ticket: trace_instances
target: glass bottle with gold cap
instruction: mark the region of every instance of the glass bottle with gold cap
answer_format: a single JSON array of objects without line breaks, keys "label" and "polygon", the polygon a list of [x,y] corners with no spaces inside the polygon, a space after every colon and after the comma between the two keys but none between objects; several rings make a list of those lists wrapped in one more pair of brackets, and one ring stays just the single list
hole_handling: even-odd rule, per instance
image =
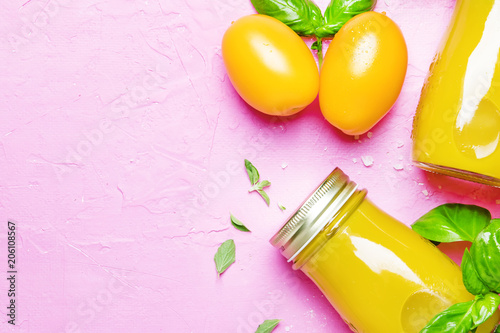
[{"label": "glass bottle with gold cap", "polygon": [[[295,270],[300,269],[317,285],[353,332],[378,333],[417,333],[438,313],[455,303],[467,301],[475,297],[464,288],[460,268],[433,244],[378,208],[366,197],[367,191],[359,188],[338,168],[331,173],[273,237],[270,242],[292,263]],[[500,319],[498,314],[479,327],[477,332],[489,333]]]}]

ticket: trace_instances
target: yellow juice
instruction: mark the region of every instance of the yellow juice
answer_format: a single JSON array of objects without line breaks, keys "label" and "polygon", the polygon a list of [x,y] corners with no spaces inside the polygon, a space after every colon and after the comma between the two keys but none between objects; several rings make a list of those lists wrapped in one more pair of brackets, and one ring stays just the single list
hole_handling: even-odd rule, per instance
[{"label": "yellow juice", "polygon": [[[460,268],[431,243],[421,237],[406,226],[385,213],[365,199],[340,228],[335,233],[301,268],[319,287],[335,308],[355,332],[382,333],[417,333],[437,314],[453,304],[471,300],[475,298],[464,288]],[[487,325],[483,325],[477,332],[490,332],[498,320],[498,316]],[[318,243],[332,231],[327,228],[316,238]],[[312,242],[309,249],[316,248],[316,243]]]},{"label": "yellow juice", "polygon": [[[300,269],[317,285],[352,331],[368,333],[418,333],[433,317],[453,304],[475,299],[463,286],[461,268],[431,243],[403,224],[382,211],[366,198],[366,190],[358,190],[357,185],[337,168],[291,217],[271,241],[293,265],[293,269]],[[477,333],[490,333],[500,318],[498,310],[489,320],[478,328]]]},{"label": "yellow juice", "polygon": [[413,159],[418,166],[424,169],[495,186],[500,186],[500,12],[500,0],[457,0],[454,16],[439,50],[430,69],[429,75],[423,88],[414,123],[413,137],[414,141]]}]

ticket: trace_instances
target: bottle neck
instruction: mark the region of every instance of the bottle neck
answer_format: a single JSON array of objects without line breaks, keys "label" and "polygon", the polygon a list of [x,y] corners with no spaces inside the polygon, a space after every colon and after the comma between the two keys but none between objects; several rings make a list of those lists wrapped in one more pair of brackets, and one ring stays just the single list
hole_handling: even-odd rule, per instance
[{"label": "bottle neck", "polygon": [[336,168],[304,202],[292,215],[279,231],[274,235],[270,241],[272,245],[281,250],[282,255],[290,262],[297,262],[299,255],[302,261],[311,250],[311,243],[317,244],[318,235],[331,237],[340,225],[353,209],[359,205],[359,201],[366,195],[366,191],[361,191],[357,190],[357,184],[351,181],[347,175],[343,173],[340,169]]},{"label": "bottle neck", "polygon": [[348,224],[350,216],[355,212],[366,197],[367,192],[364,188],[363,190],[356,190],[346,203],[334,214],[329,216],[325,216],[329,221],[320,232],[314,238],[296,257],[293,262],[293,269],[297,270],[309,262],[312,257],[321,250],[326,243],[338,233],[338,231]]}]

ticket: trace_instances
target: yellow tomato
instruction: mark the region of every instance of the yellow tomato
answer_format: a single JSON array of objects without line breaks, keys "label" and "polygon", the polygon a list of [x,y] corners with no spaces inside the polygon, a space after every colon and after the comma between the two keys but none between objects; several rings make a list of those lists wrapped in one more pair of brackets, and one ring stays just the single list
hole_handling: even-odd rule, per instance
[{"label": "yellow tomato", "polygon": [[285,116],[294,114],[302,110],[316,98],[319,87],[319,74],[314,57],[302,39],[285,24],[271,17],[257,14],[244,17],[234,22],[225,33],[222,43],[222,54],[228,75],[235,89],[244,100],[254,108],[266,114]]},{"label": "yellow tomato", "polygon": [[349,135],[359,135],[364,133],[374,126],[393,106],[399,95],[404,81],[407,67],[407,47],[401,31],[397,25],[389,18],[383,14],[372,12],[366,12],[352,18],[342,27],[332,41],[326,54],[320,76],[320,86],[319,99],[321,111],[327,120],[333,125]]}]

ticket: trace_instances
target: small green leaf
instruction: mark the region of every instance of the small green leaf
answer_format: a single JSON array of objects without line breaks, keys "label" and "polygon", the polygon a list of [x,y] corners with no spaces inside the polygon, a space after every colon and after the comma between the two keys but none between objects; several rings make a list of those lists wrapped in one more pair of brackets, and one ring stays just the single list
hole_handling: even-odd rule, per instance
[{"label": "small green leaf", "polygon": [[444,204],[433,209],[419,219],[412,225],[412,229],[424,237],[432,241],[444,242],[465,241],[473,241],[479,233],[482,230],[487,226],[491,219],[491,214],[487,209],[474,205],[452,204]]},{"label": "small green leaf", "polygon": [[275,327],[279,324],[280,320],[278,319],[273,319],[271,320],[266,320],[261,324],[258,327],[255,333],[269,333],[273,331]]},{"label": "small green leaf", "polygon": [[263,189],[271,185],[271,181],[265,180],[259,182],[260,176],[257,170],[253,165],[251,162],[246,159],[245,160],[245,166],[250,180],[253,186],[248,190],[248,192],[257,191],[262,197],[266,202],[269,207],[270,200],[267,194]]},{"label": "small green leaf", "polygon": [[311,45],[311,49],[313,50],[320,51],[318,50],[322,49],[322,44],[321,40],[317,40]]},{"label": "small green leaf", "polygon": [[346,22],[355,16],[364,12],[371,11],[374,7],[377,1],[375,0],[331,0],[331,1],[326,10],[324,16],[324,24],[316,30],[316,36],[323,38],[324,37],[330,37],[336,34]]},{"label": "small green leaf", "polygon": [[500,304],[500,296],[496,294],[492,293],[487,293],[486,295],[478,297],[475,302],[472,311],[472,317],[474,324],[474,328],[480,325],[490,318],[493,314],[498,308]]},{"label": "small green leaf", "polygon": [[279,207],[281,211],[285,211],[286,209],[286,207],[282,206],[284,205],[278,204],[278,208]]},{"label": "small green leaf", "polygon": [[263,190],[257,190],[257,191],[266,202],[269,207],[270,201],[270,199],[266,192]]},{"label": "small green leaf", "polygon": [[244,160],[245,164],[245,167],[250,181],[252,185],[255,185],[259,180],[260,176],[258,171],[251,162],[246,159]]},{"label": "small green leaf", "polygon": [[319,8],[312,0],[250,0],[258,13],[273,17],[279,20],[288,26],[299,35],[304,36],[309,36],[314,34],[315,30],[323,24],[323,17]]},{"label": "small green leaf", "polygon": [[500,293],[500,219],[494,219],[487,227],[478,234],[470,249],[471,258],[477,273],[481,281],[487,286],[489,290],[496,293]]},{"label": "small green leaf", "polygon": [[235,244],[233,240],[229,239],[220,245],[214,257],[215,262],[217,271],[219,276],[233,263],[235,262]]},{"label": "small green leaf", "polygon": [[474,327],[472,316],[472,311],[475,301],[468,301],[470,302],[459,303],[452,305],[447,309],[435,316],[419,333],[467,333]]},{"label": "small green leaf", "polygon": [[470,253],[466,248],[462,260],[462,276],[464,284],[467,290],[471,293],[475,295],[485,294],[489,292],[489,288],[481,281],[472,261]]},{"label": "small green leaf", "polygon": [[232,225],[237,229],[244,232],[250,232],[250,230],[239,220],[231,214],[230,213],[230,217]]}]

